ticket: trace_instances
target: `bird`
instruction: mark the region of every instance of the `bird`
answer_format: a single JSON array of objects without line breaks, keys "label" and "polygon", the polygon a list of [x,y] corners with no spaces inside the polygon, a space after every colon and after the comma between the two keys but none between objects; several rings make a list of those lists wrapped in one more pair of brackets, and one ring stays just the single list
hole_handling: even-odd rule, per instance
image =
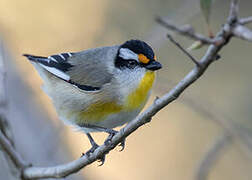
[{"label": "bird", "polygon": [[[155,79],[156,75],[155,71],[162,68],[161,63],[157,61],[156,56],[150,45],[143,41],[132,39],[118,45],[93,48],[78,52],[70,52],[57,54],[46,57],[27,54],[23,54],[34,66],[43,80],[43,84],[42,88],[46,94],[50,97],[58,115],[65,123],[72,126],[76,129],[85,133],[90,141],[92,147],[86,154],[94,152],[98,145],[92,137],[90,133],[97,132],[105,132],[109,134],[108,138],[106,139],[105,143],[109,143],[113,137],[117,132],[114,128],[125,124],[132,120],[138,115],[145,105],[150,95]],[[120,143],[123,151],[125,144],[125,140]],[[102,165],[106,157],[102,157]]]}]

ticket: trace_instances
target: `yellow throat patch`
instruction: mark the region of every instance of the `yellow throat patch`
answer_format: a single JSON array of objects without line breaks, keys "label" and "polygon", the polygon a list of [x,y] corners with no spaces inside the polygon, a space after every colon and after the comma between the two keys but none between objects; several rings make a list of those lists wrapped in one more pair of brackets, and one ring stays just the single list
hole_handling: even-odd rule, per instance
[{"label": "yellow throat patch", "polygon": [[126,103],[123,105],[119,105],[115,102],[97,103],[93,104],[86,110],[80,113],[77,120],[77,124],[78,123],[98,122],[104,120],[104,117],[105,118],[111,114],[118,113],[123,110],[124,111],[130,111],[142,108],[147,99],[147,97],[155,79],[155,73],[151,71],[148,71],[144,76],[140,82],[138,88],[131,93],[129,95],[126,100]]},{"label": "yellow throat patch", "polygon": [[135,90],[128,96],[126,106],[128,110],[133,110],[139,108],[140,108],[143,106],[147,99],[147,97],[151,88],[152,88],[154,80],[155,80],[155,72],[151,71],[148,71],[144,76],[139,84],[138,88]]}]

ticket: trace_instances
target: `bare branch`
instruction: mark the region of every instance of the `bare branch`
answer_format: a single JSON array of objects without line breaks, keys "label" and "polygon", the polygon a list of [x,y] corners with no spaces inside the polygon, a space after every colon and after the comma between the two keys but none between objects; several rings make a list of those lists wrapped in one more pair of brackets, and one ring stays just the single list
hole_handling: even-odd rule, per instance
[{"label": "bare branch", "polygon": [[252,23],[252,16],[249,17],[243,18],[242,17],[239,21],[239,24],[244,25],[251,23]]},{"label": "bare branch", "polygon": [[246,27],[241,25],[237,25],[233,30],[233,33],[235,36],[244,40],[251,41],[252,43],[252,31]]},{"label": "bare branch", "polygon": [[1,150],[2,150],[9,156],[11,160],[18,169],[23,169],[26,165],[26,164],[22,158],[20,156],[15,150],[13,146],[14,146],[14,144],[11,138],[11,134],[8,122],[7,121],[6,115],[7,107],[7,102],[5,86],[6,73],[4,63],[5,54],[4,49],[2,46],[2,44],[0,41],[0,144]]},{"label": "bare branch", "polygon": [[17,168],[22,169],[27,166],[27,164],[15,150],[11,144],[1,131],[0,132],[0,143],[1,147],[9,156],[14,163]]},{"label": "bare branch", "polygon": [[[8,110],[8,102],[6,94],[6,74],[5,61],[5,51],[2,43],[0,40],[0,132],[3,137],[4,137],[11,147],[13,148],[14,144],[12,137],[12,132],[8,123],[6,115]],[[17,167],[16,159],[11,159],[6,149],[4,149],[8,147],[4,145],[5,144],[0,142],[0,156],[4,156],[2,160],[5,160],[5,162],[10,172],[13,177],[13,179],[19,178],[21,174],[19,167]]]},{"label": "bare branch", "polygon": [[[198,61],[194,62],[200,64],[201,68],[195,67],[169,92],[160,98],[155,100],[155,101],[147,110],[142,113],[129,123],[116,134],[108,145],[104,144],[100,146],[89,156],[86,155],[72,162],[52,167],[27,167],[23,170],[23,174],[22,174],[25,179],[48,178],[58,178],[67,176],[76,172],[97,160],[104,155],[108,153],[118,145],[124,139],[143,125],[149,122],[154,115],[170,103],[177,99],[185,90],[199,78],[201,77],[210,64],[214,62],[217,56],[219,51],[228,43],[233,34],[232,32],[233,28],[227,28],[223,27],[219,32],[215,38],[211,39],[199,34],[193,32],[192,28],[178,27],[168,22],[163,21],[160,17],[156,20],[164,26],[169,29],[196,40],[200,40],[201,42],[206,44],[210,44],[205,54],[198,63]],[[234,22],[237,18],[237,14],[238,10],[237,1],[233,0],[231,4],[230,13],[227,24],[228,27],[234,27]],[[5,148],[5,151],[12,157],[16,157],[12,159],[14,161],[18,159],[16,152],[12,152],[13,149],[9,148]],[[4,147],[9,147],[4,138],[0,138],[0,142],[6,146]],[[26,165],[21,161],[16,163],[20,166]]]},{"label": "bare branch", "polygon": [[[85,156],[79,159],[69,163],[53,167],[29,167],[24,170],[23,176],[28,179],[39,178],[48,178],[52,177],[57,178],[66,176],[78,171],[82,168],[95,161],[112,150],[115,146],[141,126],[149,122],[152,117],[159,111],[173,101],[178,98],[183,91],[197,80],[204,72],[212,62],[214,62],[215,58],[218,53],[227,42],[223,41],[217,45],[210,45],[206,53],[200,61],[201,68],[196,67],[190,72],[169,92],[160,98],[155,100],[155,101],[149,108],[134,119],[130,122],[115,135],[112,139],[110,144],[106,146],[104,144],[98,147],[89,157]],[[221,30],[216,37],[221,38],[230,38],[225,36],[223,30]]]},{"label": "bare branch", "polygon": [[206,180],[211,168],[218,159],[219,156],[221,152],[221,150],[232,142],[232,137],[229,135],[225,134],[221,136],[213,143],[202,159],[197,170],[196,171],[196,175],[195,179],[198,180]]},{"label": "bare branch", "polygon": [[[228,19],[228,24],[231,26],[227,27],[226,25],[227,28],[232,29],[232,31],[233,35],[244,40],[251,41],[252,41],[252,31],[246,27],[242,25],[243,22],[241,21],[244,21],[244,19],[239,20],[238,17],[238,8],[239,8],[238,4],[238,0],[232,0],[231,2],[230,11]],[[248,21],[252,21],[252,17],[247,17],[249,18],[245,19],[245,22]]]},{"label": "bare branch", "polygon": [[191,28],[193,27],[186,26],[182,27],[178,27],[172,23],[167,21],[164,21],[161,17],[157,17],[156,20],[157,22],[168,29],[176,32],[182,35],[190,38],[194,40],[200,41],[204,44],[213,44],[217,43],[222,40],[220,37],[218,37],[214,39],[206,37],[205,36],[194,32],[195,31]]},{"label": "bare branch", "polygon": [[6,115],[8,106],[6,92],[6,71],[4,62],[5,56],[5,51],[2,43],[0,40],[0,130],[11,143],[12,145],[14,144],[11,138],[12,134],[10,129],[9,124],[7,121]]},{"label": "bare branch", "polygon": [[171,35],[168,34],[167,36],[169,40],[173,43],[184,53],[190,58],[193,62],[194,63],[200,68],[201,68],[201,66],[199,62],[186,50],[177,42],[173,39]]}]

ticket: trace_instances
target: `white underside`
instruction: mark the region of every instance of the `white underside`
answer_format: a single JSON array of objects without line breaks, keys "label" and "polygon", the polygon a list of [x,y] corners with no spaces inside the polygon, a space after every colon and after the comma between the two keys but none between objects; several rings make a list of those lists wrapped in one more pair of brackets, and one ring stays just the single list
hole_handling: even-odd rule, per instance
[{"label": "white underside", "polygon": [[[116,127],[121,126],[127,123],[132,120],[139,114],[140,110],[141,109],[133,111],[127,112],[123,112],[123,111],[118,113],[109,115],[106,119],[99,122],[93,123],[91,124],[93,125],[105,128],[112,129]],[[74,117],[73,120],[66,119],[65,116],[60,116],[60,119],[67,125],[73,126],[74,130],[79,131],[86,133],[95,132],[100,132],[96,129],[81,127],[79,126],[74,123]]]}]

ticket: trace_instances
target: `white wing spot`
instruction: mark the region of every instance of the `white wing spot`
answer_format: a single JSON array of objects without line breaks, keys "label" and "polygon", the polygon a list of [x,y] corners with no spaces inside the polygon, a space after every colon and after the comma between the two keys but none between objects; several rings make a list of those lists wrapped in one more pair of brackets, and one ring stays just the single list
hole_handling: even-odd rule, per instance
[{"label": "white wing spot", "polygon": [[65,60],[65,57],[61,54],[57,54],[64,60]]},{"label": "white wing spot", "polygon": [[[57,62],[58,63],[56,59],[51,56],[49,56],[48,59],[52,59],[50,60]],[[49,64],[49,61],[48,62]]]}]

